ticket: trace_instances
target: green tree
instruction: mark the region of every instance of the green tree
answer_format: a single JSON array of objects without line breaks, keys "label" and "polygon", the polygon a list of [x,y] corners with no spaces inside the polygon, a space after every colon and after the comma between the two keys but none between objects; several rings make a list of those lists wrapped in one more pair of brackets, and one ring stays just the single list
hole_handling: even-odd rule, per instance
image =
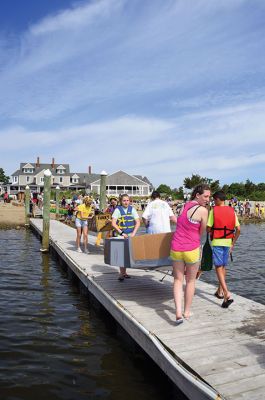
[{"label": "green tree", "polygon": [[224,184],[221,189],[226,195],[229,191],[229,185],[228,184]]},{"label": "green tree", "polygon": [[183,183],[185,188],[188,189],[192,189],[196,186],[200,184],[205,184],[209,185],[210,188],[213,193],[219,190],[220,190],[220,184],[219,180],[214,180],[210,178],[204,177],[199,176],[201,175],[196,174],[192,174],[192,176],[191,177],[187,177],[185,178]]},{"label": "green tree", "polygon": [[245,190],[246,196],[250,196],[252,192],[254,192],[256,188],[256,185],[248,179],[247,179],[245,184],[244,187],[245,185]]},{"label": "green tree", "polygon": [[238,183],[234,182],[236,183],[231,183],[229,186],[229,193],[230,193],[235,196],[245,196],[246,191],[244,183]]},{"label": "green tree", "polygon": [[164,184],[160,184],[156,190],[160,193],[162,193],[170,195],[172,192],[171,188],[168,185]]},{"label": "green tree", "polygon": [[214,193],[220,190],[220,184],[219,180],[211,180],[210,184],[209,185],[212,193]]},{"label": "green tree", "polygon": [[265,193],[265,183],[260,183],[256,185],[257,191],[264,191]]},{"label": "green tree", "polygon": [[7,176],[6,176],[4,171],[3,168],[0,168],[0,182],[1,182],[5,184],[9,183],[9,179],[11,179]]},{"label": "green tree", "polygon": [[190,177],[186,177],[183,182],[184,187],[187,189],[192,189],[196,186],[202,183],[205,183],[205,178],[204,178],[197,174],[192,174],[192,176]]}]

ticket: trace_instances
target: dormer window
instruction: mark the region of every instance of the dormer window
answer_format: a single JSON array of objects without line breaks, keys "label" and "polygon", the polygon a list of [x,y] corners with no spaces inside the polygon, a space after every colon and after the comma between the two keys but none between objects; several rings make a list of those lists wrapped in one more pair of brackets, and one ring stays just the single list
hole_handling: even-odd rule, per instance
[{"label": "dormer window", "polygon": [[33,168],[23,168],[23,172],[26,173],[33,173],[34,172]]},{"label": "dormer window", "polygon": [[32,174],[34,171],[34,166],[30,163],[28,163],[24,165],[22,169],[23,173],[27,173]]},{"label": "dormer window", "polygon": [[65,167],[63,165],[59,165],[58,167],[57,165],[56,172],[58,174],[62,174],[60,175],[65,174]]}]

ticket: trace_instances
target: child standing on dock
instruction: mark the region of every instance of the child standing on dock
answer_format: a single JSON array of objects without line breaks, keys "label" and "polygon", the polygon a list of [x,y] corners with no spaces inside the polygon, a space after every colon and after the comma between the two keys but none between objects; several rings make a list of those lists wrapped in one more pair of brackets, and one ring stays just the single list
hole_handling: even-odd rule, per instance
[{"label": "child standing on dock", "polygon": [[228,264],[229,254],[232,253],[234,246],[240,234],[240,225],[236,214],[233,208],[225,205],[225,192],[219,191],[213,195],[215,205],[209,214],[207,225],[207,231],[211,232],[211,236],[213,253],[213,261],[216,269],[216,273],[219,281],[219,286],[215,294],[216,298],[223,299],[222,308],[227,308],[232,304],[233,300],[226,284],[226,268]]},{"label": "child standing on dock", "polygon": [[[126,194],[122,194],[120,200],[121,204],[116,207],[112,216],[112,225],[116,233],[116,235],[121,236],[126,239],[129,236],[133,237],[136,233],[140,226],[140,221],[139,216],[135,208],[130,205],[130,197]],[[131,278],[126,272],[126,267],[120,267],[120,272],[118,280],[122,281],[126,278]]]},{"label": "child standing on dock", "polygon": [[[190,310],[195,290],[195,285],[196,277],[199,267],[201,256],[201,245],[200,241],[201,237],[206,230],[208,211],[206,207],[210,198],[210,187],[204,183],[195,187],[192,193],[190,201],[187,201],[183,207],[177,220],[176,230],[173,236],[171,247],[170,256],[173,261],[173,272],[174,280],[173,291],[176,309],[176,325],[183,323],[183,318],[190,319]],[[184,312],[182,316],[182,298],[184,274],[186,282],[184,297]]]},{"label": "child standing on dock", "polygon": [[77,248],[77,252],[82,253],[80,246],[82,233],[83,234],[84,250],[85,253],[88,253],[88,220],[89,216],[92,214],[92,200],[89,196],[85,196],[83,200],[83,203],[79,205],[75,208],[75,211],[77,211],[76,217],[75,224],[77,231],[76,244]]}]

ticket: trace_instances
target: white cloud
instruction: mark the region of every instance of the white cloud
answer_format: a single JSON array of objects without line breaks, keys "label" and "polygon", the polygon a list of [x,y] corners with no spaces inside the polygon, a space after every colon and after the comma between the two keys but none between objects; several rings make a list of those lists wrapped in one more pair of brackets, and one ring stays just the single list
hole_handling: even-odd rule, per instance
[{"label": "white cloud", "polygon": [[[178,119],[140,118],[136,116],[126,116],[111,120],[97,122],[55,130],[37,131],[29,131],[17,126],[1,132],[0,136],[9,138],[2,158],[14,171],[19,161],[34,161],[37,155],[42,155],[43,162],[54,157],[60,162],[69,162],[73,170],[80,172],[87,170],[87,165],[93,164],[93,170],[99,171],[103,169],[112,172],[119,169],[123,169],[131,173],[147,175],[156,185],[164,181],[172,186],[181,186],[183,178],[196,172],[204,176],[222,180],[242,175],[242,180],[248,179],[248,167],[255,168],[257,179],[262,181],[262,175],[264,171],[265,151],[265,113],[262,112],[264,104],[256,104],[256,106],[235,107],[234,111],[230,108],[217,110],[213,113],[197,113],[188,117],[184,116]],[[17,159],[17,152],[12,152],[18,144],[24,159]],[[205,119],[206,115],[210,115],[211,119]]]},{"label": "white cloud", "polygon": [[[212,2],[208,0],[198,0],[195,4],[187,1],[157,0],[151,3],[147,2],[123,0],[102,0],[91,2],[85,2],[47,17],[31,26],[17,42],[9,41],[10,52],[3,53],[4,59],[0,82],[1,90],[0,95],[3,117],[26,122],[69,118],[69,110],[72,114],[79,110],[109,104],[110,108],[119,107],[119,101],[128,109],[124,112],[131,112],[131,98],[136,103],[144,96],[149,96],[143,106],[151,113],[153,104],[159,101],[163,105],[159,97],[174,90],[180,97],[179,102],[185,102],[186,92],[199,91],[188,97],[197,98],[209,90],[218,89],[216,96],[222,99],[222,93],[231,89],[231,81],[235,84],[253,72],[253,79],[260,74],[264,75],[263,66],[264,31],[260,24],[251,30],[254,19],[251,13],[247,25],[243,11],[245,0]],[[261,2],[254,0],[258,10],[263,11]]]},{"label": "white cloud", "polygon": [[119,9],[123,1],[119,0],[98,0],[91,3],[83,3],[82,5],[76,6],[70,9],[64,10],[60,12],[55,15],[47,17],[38,23],[31,26],[30,33],[34,36],[44,35],[52,33],[59,31],[71,31],[82,28],[82,26],[86,26],[91,23],[95,23],[95,19],[109,17],[114,9]]}]

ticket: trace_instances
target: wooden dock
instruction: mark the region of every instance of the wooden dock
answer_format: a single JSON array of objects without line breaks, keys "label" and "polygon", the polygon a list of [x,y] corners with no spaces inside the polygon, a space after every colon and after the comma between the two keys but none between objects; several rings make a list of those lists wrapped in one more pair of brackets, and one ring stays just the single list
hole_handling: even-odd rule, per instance
[{"label": "wooden dock", "polygon": [[[161,282],[162,272],[158,271],[130,270],[131,278],[120,283],[117,279],[117,269],[104,264],[102,251],[94,247],[95,237],[89,236],[89,249],[92,254],[76,253],[75,248],[75,230],[57,221],[51,221],[50,238],[52,247],[97,299],[129,334],[183,392],[189,398],[193,400],[207,399],[260,400],[265,399],[265,306],[237,295],[232,295],[235,301],[229,309],[220,308],[221,301],[213,296],[215,288],[211,285],[198,280],[192,310],[194,314],[191,319],[178,326],[174,325],[175,313],[172,291],[172,277],[168,276]],[[42,220],[31,219],[30,224],[41,236],[42,230]]]}]

